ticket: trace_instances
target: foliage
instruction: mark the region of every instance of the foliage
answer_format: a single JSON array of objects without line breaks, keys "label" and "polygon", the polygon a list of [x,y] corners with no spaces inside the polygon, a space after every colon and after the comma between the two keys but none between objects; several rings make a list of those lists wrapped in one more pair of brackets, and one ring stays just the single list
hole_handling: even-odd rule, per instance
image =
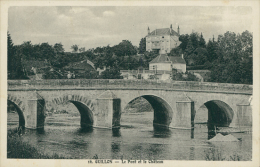
[{"label": "foliage", "polygon": [[218,49],[218,43],[214,41],[209,40],[209,42],[208,42],[206,47],[208,54],[207,53],[207,58],[209,62],[212,62],[218,58],[218,51],[217,53]]},{"label": "foliage", "polygon": [[137,53],[137,51],[130,41],[126,40],[124,40],[117,45],[113,47],[114,53],[118,56],[127,56],[136,55]]},{"label": "foliage", "polygon": [[143,62],[143,66],[144,68],[148,68],[149,66],[149,62],[150,62],[159,55],[158,53],[151,51],[153,52],[145,52],[144,55]]},{"label": "foliage", "polygon": [[10,35],[11,34],[7,33],[7,49],[8,65],[8,79],[27,79],[29,78],[25,76],[23,71],[22,68],[21,58],[21,54],[17,52],[17,47],[14,46]]},{"label": "foliage", "polygon": [[168,56],[172,56],[181,57],[183,52],[182,53],[182,49],[179,47],[175,47],[177,48],[173,48],[168,55]]},{"label": "foliage", "polygon": [[139,54],[143,54],[146,50],[146,38],[144,38],[146,37],[142,38],[139,44]]},{"label": "foliage", "polygon": [[109,69],[107,69],[101,73],[102,74],[98,77],[101,77],[98,79],[122,79],[123,77],[121,75],[119,68],[115,67]]},{"label": "foliage", "polygon": [[240,154],[236,152],[232,152],[232,154],[230,155],[225,155],[221,150],[214,148],[209,148],[211,149],[204,150],[205,156],[205,160],[208,161],[246,161],[244,160],[250,159],[248,154],[243,156]]},{"label": "foliage", "polygon": [[[84,47],[79,48],[77,44],[71,47],[72,53],[64,51],[62,43],[57,43],[53,46],[46,43],[32,45],[31,41],[26,41],[19,45],[14,46],[10,34],[8,34],[8,79],[23,79],[27,77],[23,74],[22,60],[37,60],[41,61],[46,60],[54,67],[56,71],[62,70],[67,65],[72,62],[78,62],[87,59],[93,62],[96,68],[110,67],[111,68],[98,78],[112,78],[120,76],[116,71],[120,69],[136,69],[140,67],[145,68],[149,68],[149,62],[153,60],[159,54],[155,52],[147,52],[145,46],[146,43],[145,38],[140,39],[139,48],[132,45],[131,41],[125,40],[112,47],[108,46],[94,48],[86,51]],[[236,34],[232,32],[227,32],[223,35],[219,35],[217,40],[210,40],[206,43],[202,33],[199,35],[198,33],[194,32],[190,34],[181,35],[179,39],[182,43],[177,47],[171,50],[168,56],[181,56],[182,53],[186,62],[190,69],[207,69],[211,71],[210,77],[212,82],[238,83],[253,84],[253,64],[252,56],[253,54],[252,33],[246,31],[241,34]],[[80,76],[86,78],[95,78],[97,77],[94,72],[86,72]],[[59,78],[58,74],[53,73],[50,71],[43,75],[46,78]],[[173,74],[173,78],[180,80],[186,80],[179,74]],[[186,78],[193,80],[195,78],[189,77]],[[142,55],[137,55],[137,50]]]},{"label": "foliage", "polygon": [[79,48],[78,49],[78,45],[73,45],[71,46],[72,52],[77,53]]},{"label": "foliage", "polygon": [[80,49],[79,47],[79,52],[85,52],[85,47],[81,47]]},{"label": "foliage", "polygon": [[172,80],[182,81],[183,79],[182,75],[184,74],[177,72],[177,70],[176,69],[172,69],[172,76],[171,74]]},{"label": "foliage", "polygon": [[252,58],[252,33],[246,31],[241,34],[236,35],[236,34],[231,32],[227,32],[222,36],[218,36],[218,53],[217,51],[218,57],[212,63],[211,81],[215,82],[238,83],[252,84],[253,82],[252,76],[253,68],[252,63],[253,65]]},{"label": "foliage", "polygon": [[185,51],[188,44],[189,39],[189,35],[187,34],[183,35],[180,35],[179,40],[181,43],[179,46],[182,50],[184,52]]},{"label": "foliage", "polygon": [[88,79],[97,79],[98,75],[98,72],[93,70],[89,71],[86,71],[85,74],[85,78]]},{"label": "foliage", "polygon": [[155,75],[149,75],[149,79],[153,80],[157,80],[159,78]]},{"label": "foliage", "polygon": [[36,148],[27,143],[23,142],[16,130],[10,131],[9,129],[7,137],[7,158],[26,159],[66,159],[64,158],[68,159],[70,157],[64,157],[57,154],[48,155],[41,152]]},{"label": "foliage", "polygon": [[204,38],[203,37],[202,32],[198,42],[199,44],[200,49],[201,48],[205,48],[206,47],[206,43]]},{"label": "foliage", "polygon": [[185,74],[181,72],[179,72],[175,69],[173,69],[172,72],[171,76],[172,80],[179,81],[198,81],[198,79],[194,74],[187,72]]},{"label": "foliage", "polygon": [[54,52],[57,54],[58,53],[63,53],[64,51],[63,45],[60,43],[56,43],[53,48],[54,48]]}]

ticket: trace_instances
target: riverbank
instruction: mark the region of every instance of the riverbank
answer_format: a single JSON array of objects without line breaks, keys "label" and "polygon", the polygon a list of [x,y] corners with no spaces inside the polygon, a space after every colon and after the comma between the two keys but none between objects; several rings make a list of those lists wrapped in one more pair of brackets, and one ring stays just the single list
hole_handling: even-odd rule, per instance
[{"label": "riverbank", "polygon": [[22,133],[19,133],[17,129],[10,129],[12,130],[8,130],[7,141],[7,158],[26,159],[71,159],[68,157],[59,156],[58,154],[54,153],[52,155],[48,155],[41,152],[36,148],[27,143],[23,142],[21,139],[21,137]]}]

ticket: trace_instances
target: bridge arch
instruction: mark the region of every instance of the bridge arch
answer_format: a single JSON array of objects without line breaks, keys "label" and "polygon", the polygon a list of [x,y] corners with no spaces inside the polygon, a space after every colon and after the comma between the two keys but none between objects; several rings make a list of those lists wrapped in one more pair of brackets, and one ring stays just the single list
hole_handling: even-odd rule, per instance
[{"label": "bridge arch", "polygon": [[65,96],[55,98],[49,101],[47,105],[48,105],[48,109],[51,105],[59,105],[66,104],[69,102],[73,104],[78,110],[80,114],[81,119],[80,123],[82,128],[92,127],[94,122],[94,106],[93,102],[89,99],[85,97],[78,95],[63,95]]},{"label": "bridge arch", "polygon": [[10,95],[8,95],[7,103],[8,101],[8,103],[13,105],[14,106],[17,113],[19,117],[19,127],[25,127],[25,119],[24,115],[25,107],[22,101],[18,98],[14,96]]},{"label": "bridge arch", "polygon": [[[204,103],[204,104],[208,111],[208,116],[207,121],[209,130],[210,129],[216,127],[214,126],[221,127],[228,127],[231,123],[233,121],[234,113],[233,109],[228,104],[223,101],[219,100],[210,100]],[[196,120],[196,116],[199,114],[197,113],[196,112],[195,118]],[[202,104],[201,106],[203,106]],[[197,111],[198,113],[198,110]]]},{"label": "bridge arch", "polygon": [[141,97],[148,101],[152,107],[154,111],[153,125],[156,126],[156,125],[160,125],[168,127],[171,123],[172,122],[173,112],[172,108],[166,100],[161,97],[160,97],[156,95],[148,94],[150,95],[143,95],[133,98],[129,101],[126,104],[123,109],[125,109],[128,104],[135,100],[136,99]]}]

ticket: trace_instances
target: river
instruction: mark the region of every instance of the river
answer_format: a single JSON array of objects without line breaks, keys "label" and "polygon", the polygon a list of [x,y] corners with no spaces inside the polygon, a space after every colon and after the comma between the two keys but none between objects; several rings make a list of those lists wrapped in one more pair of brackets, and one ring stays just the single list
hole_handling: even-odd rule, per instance
[{"label": "river", "polygon": [[[114,131],[110,129],[102,129],[94,128],[90,130],[82,130],[80,127],[80,117],[67,114],[54,114],[45,118],[45,127],[43,131],[29,130],[22,136],[22,140],[37,148],[41,152],[48,154],[56,153],[62,156],[78,159],[90,159],[94,157],[104,159],[122,159],[171,160],[205,160],[206,156],[215,151],[215,153],[220,153],[224,157],[228,157],[236,153],[241,156],[241,160],[251,160],[252,154],[252,133],[232,133],[232,135],[243,140],[236,142],[208,142],[208,132],[205,124],[196,124],[193,135],[190,130],[169,129],[167,130],[154,130],[152,125],[153,119],[153,112],[144,112],[142,113],[123,113],[121,117],[121,126],[120,130]],[[14,113],[8,113],[8,123],[7,127],[10,129],[18,126],[18,114]]]}]

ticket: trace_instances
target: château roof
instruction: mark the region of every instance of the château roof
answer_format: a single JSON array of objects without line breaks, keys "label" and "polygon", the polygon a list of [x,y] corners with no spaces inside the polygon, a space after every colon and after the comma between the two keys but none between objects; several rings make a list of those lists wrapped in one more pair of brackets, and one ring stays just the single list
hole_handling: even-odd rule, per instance
[{"label": "ch\u00e2teau roof", "polygon": [[152,35],[156,35],[160,36],[165,35],[171,35],[180,36],[178,33],[170,28],[164,28],[160,29],[157,29],[151,32],[151,34],[150,32],[148,36]]},{"label": "ch\u00e2teau roof", "polygon": [[167,56],[167,54],[161,54],[159,55],[150,62],[151,63],[171,63],[169,62],[175,63],[186,64],[185,60],[183,59],[182,58],[182,57],[171,56]]}]

